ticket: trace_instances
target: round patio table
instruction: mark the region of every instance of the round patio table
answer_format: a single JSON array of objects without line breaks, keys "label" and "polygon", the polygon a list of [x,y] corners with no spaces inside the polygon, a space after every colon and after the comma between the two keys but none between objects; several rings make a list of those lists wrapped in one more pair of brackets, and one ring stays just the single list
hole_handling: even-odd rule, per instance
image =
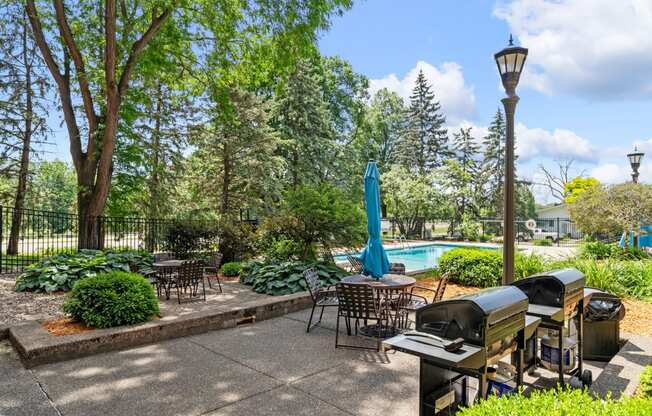
[{"label": "round patio table", "polygon": [[152,263],[154,267],[180,267],[183,262],[183,260],[173,259],[175,260],[166,260]]},{"label": "round patio table", "polygon": [[354,283],[367,284],[380,291],[389,291],[387,292],[403,291],[415,285],[417,280],[411,276],[392,274],[386,274],[380,279],[375,279],[372,277],[358,274],[343,278],[341,281],[344,283]]}]

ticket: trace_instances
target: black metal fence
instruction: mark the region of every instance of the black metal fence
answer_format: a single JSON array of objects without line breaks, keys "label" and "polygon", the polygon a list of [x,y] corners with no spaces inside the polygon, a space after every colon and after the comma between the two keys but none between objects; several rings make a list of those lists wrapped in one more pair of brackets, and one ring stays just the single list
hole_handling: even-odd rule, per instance
[{"label": "black metal fence", "polygon": [[[0,274],[20,273],[27,266],[51,255],[68,252],[76,252],[79,248],[79,216],[73,214],[26,209],[18,212],[12,208],[0,206]],[[97,218],[99,235],[97,246],[93,249],[140,250],[156,252],[161,250],[166,230],[177,221],[169,219],[157,219],[103,216]],[[20,224],[16,229],[17,219]]]},{"label": "black metal fence", "polygon": [[[465,240],[502,243],[503,234],[503,220],[496,218],[483,218],[472,221],[470,229],[463,230],[460,224],[451,224],[450,219],[440,219],[428,220],[424,218],[410,222],[415,225],[406,233],[402,231],[398,221],[393,218],[386,218],[382,220],[382,232],[386,238],[397,239],[401,238],[431,240]],[[567,218],[542,218],[533,220],[516,220],[515,239],[519,245],[533,245],[571,247],[577,246],[584,240],[584,235],[574,222]]]}]

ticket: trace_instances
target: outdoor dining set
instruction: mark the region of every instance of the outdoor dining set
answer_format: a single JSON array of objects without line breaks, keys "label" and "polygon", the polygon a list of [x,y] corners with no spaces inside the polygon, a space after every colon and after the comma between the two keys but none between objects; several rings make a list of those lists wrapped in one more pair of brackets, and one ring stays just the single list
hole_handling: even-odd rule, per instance
[{"label": "outdoor dining set", "polygon": [[216,280],[218,293],[222,293],[222,288],[218,273],[222,258],[222,254],[218,252],[212,252],[193,259],[175,259],[173,253],[158,253],[154,255],[153,269],[146,274],[150,281],[155,287],[159,297],[165,295],[166,301],[170,299],[171,294],[174,289],[179,303],[195,301],[206,301],[205,280],[212,289],[211,277]]}]

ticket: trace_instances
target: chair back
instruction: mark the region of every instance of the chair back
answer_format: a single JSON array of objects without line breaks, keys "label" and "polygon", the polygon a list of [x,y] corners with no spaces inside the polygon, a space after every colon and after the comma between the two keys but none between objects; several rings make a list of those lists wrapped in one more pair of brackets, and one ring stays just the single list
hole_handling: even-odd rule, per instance
[{"label": "chair back", "polygon": [[356,274],[362,274],[364,270],[364,265],[360,260],[358,257],[351,255],[346,255],[347,259],[349,262],[351,266],[351,271]]},{"label": "chair back", "polygon": [[161,252],[163,253],[155,253],[154,256],[154,262],[158,262],[163,261],[175,259],[173,253],[165,252]]},{"label": "chair back", "polygon": [[368,284],[352,283],[338,283],[336,287],[339,306],[339,311],[340,315],[355,319],[377,319],[379,315],[376,295],[372,287]]},{"label": "chair back", "polygon": [[434,297],[433,302],[437,302],[441,300],[442,300],[450,275],[446,273],[446,274],[442,275],[438,282],[438,284],[436,292]]},{"label": "chair back", "polygon": [[197,260],[189,260],[183,262],[179,268],[179,274],[178,279],[181,286],[192,285],[203,280],[203,265],[201,261]]},{"label": "chair back", "polygon": [[218,252],[212,252],[210,256],[207,261],[207,266],[212,268],[219,269],[220,268],[223,256],[222,253]]},{"label": "chair back", "polygon": [[313,267],[304,271],[303,276],[306,283],[307,288],[314,302],[316,300],[319,294],[323,289],[319,277],[318,273]]}]

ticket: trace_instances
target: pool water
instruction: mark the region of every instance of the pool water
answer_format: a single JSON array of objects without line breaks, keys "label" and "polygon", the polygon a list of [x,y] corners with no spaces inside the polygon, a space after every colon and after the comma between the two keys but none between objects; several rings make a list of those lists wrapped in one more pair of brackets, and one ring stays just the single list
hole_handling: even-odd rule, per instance
[{"label": "pool water", "polygon": [[[386,252],[391,263],[402,263],[406,266],[406,271],[410,271],[430,269],[436,267],[439,259],[445,252],[461,246],[452,244],[433,244],[414,247],[398,248],[387,249]],[[346,255],[338,255],[334,257],[336,262],[346,261]],[[487,247],[477,247],[483,248],[492,249]],[[465,245],[464,247],[470,247]]]}]

